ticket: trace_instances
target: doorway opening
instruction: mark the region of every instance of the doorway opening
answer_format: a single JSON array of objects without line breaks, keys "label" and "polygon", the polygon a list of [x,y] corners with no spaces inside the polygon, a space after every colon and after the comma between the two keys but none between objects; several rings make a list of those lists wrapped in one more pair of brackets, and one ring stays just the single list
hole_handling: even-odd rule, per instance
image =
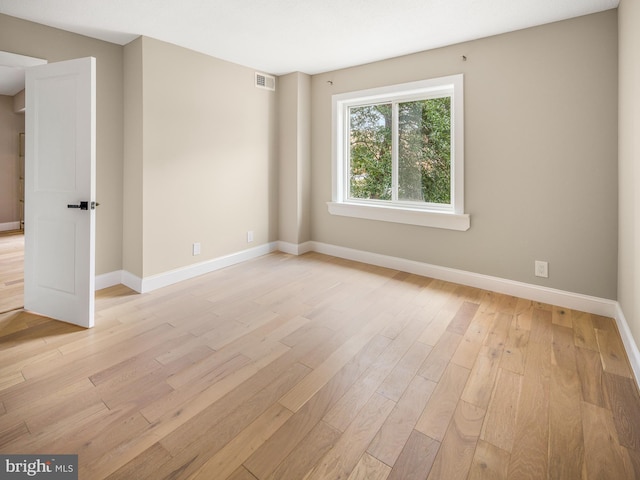
[{"label": "doorway opening", "polygon": [[24,161],[25,149],[25,69],[32,66],[46,64],[47,60],[0,51],[0,233],[0,313],[22,308],[24,295],[24,209],[25,175]]}]

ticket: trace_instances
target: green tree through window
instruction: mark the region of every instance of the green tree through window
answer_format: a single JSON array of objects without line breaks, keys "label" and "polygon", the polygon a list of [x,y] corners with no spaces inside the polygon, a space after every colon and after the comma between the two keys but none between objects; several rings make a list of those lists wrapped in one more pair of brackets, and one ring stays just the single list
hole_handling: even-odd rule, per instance
[{"label": "green tree through window", "polygon": [[[349,107],[350,198],[361,199],[393,200],[442,204],[451,204],[451,98],[447,96],[413,101],[387,103]],[[393,156],[394,142],[397,143],[397,170],[394,174]],[[393,138],[393,118],[397,118],[397,139]],[[397,184],[397,198],[393,196],[394,176]]]}]

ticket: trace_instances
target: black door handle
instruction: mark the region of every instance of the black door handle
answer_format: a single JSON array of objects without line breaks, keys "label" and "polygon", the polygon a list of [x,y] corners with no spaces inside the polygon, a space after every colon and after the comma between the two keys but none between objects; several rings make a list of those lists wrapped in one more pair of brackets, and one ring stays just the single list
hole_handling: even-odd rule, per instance
[{"label": "black door handle", "polygon": [[68,203],[67,208],[76,208],[82,210],[88,210],[89,202],[85,201],[81,201],[80,204],[69,204]]},{"label": "black door handle", "polygon": [[100,205],[98,203],[91,201],[90,203],[86,201],[82,201],[78,204],[69,204],[68,203],[67,208],[76,208],[82,210],[89,210],[89,205],[91,209],[92,210],[96,209],[94,208]]}]

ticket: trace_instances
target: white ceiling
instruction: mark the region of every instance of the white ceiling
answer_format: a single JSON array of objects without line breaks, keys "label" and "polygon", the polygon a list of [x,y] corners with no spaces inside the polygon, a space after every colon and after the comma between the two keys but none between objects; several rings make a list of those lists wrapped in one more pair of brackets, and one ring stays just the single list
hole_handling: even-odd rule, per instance
[{"label": "white ceiling", "polygon": [[411,53],[611,9],[618,6],[618,0],[269,0],[0,0],[0,13],[6,14],[123,45],[141,34],[276,75],[297,71],[313,74]]}]

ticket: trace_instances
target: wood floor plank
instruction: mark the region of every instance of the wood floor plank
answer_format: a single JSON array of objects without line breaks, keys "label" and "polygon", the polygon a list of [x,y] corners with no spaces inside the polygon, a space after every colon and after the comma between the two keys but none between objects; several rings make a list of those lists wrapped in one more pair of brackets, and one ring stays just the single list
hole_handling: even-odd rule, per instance
[{"label": "wood floor plank", "polygon": [[522,390],[518,402],[514,441],[509,462],[508,478],[516,480],[545,478],[547,476],[549,460],[549,413],[551,345],[532,342],[529,347],[525,371],[522,381]]},{"label": "wood floor plank", "polygon": [[13,453],[18,454],[26,451],[31,452],[46,451],[58,451],[62,453],[73,453],[83,441],[87,441],[93,433],[88,434],[87,427],[92,425],[94,433],[97,426],[102,425],[102,420],[106,418],[112,413],[104,403],[91,405],[86,408],[77,410],[73,415],[54,421],[41,430],[22,437],[11,443],[3,446],[3,453]]},{"label": "wood floor plank", "polygon": [[506,480],[508,473],[510,457],[509,453],[496,447],[490,443],[479,439],[477,445],[469,472],[468,480]]},{"label": "wood floor plank", "polygon": [[24,235],[21,230],[0,233],[0,263],[3,267],[0,271],[0,313],[22,308],[24,300],[23,298],[24,266]]},{"label": "wood floor plank", "polygon": [[388,417],[372,441],[367,450],[372,455],[388,465],[393,465],[396,461],[416,424],[437,384],[420,376],[415,376],[413,380]]},{"label": "wood floor plank", "polygon": [[472,369],[479,351],[484,342],[492,322],[493,316],[484,312],[477,312],[474,317],[451,360],[454,363],[465,368]]},{"label": "wood floor plank", "polygon": [[608,407],[607,399],[605,394],[604,385],[604,373],[599,353],[587,348],[575,347],[577,374],[578,374],[583,400],[595,405],[602,407]]},{"label": "wood floor plank", "polygon": [[391,467],[371,456],[366,453],[364,453],[349,476],[347,480],[385,480],[391,472]]},{"label": "wood floor plank", "polygon": [[403,331],[395,338],[370,367],[353,385],[325,416],[323,420],[340,431],[344,431],[368,400],[381,385],[415,342],[415,338],[424,330],[424,324],[419,318],[411,321]]},{"label": "wood floor plank", "polygon": [[377,336],[344,367],[317,393],[268,441],[245,462],[245,466],[255,475],[262,480],[271,474],[285,458],[291,454],[327,412],[344,394],[355,381],[375,360],[388,345],[390,341],[387,337]]},{"label": "wood floor plank", "polygon": [[447,327],[447,331],[461,335],[464,335],[477,311],[480,304],[464,301]]},{"label": "wood floor plank", "polygon": [[551,375],[550,382],[549,413],[549,465],[548,477],[552,479],[580,478],[584,465],[584,443],[582,429],[581,406],[582,394],[577,373],[573,335],[572,329],[555,324],[552,328],[553,334]]},{"label": "wood floor plank", "polygon": [[0,391],[7,389],[11,387],[25,382],[25,378],[21,372],[13,372],[11,373],[5,373],[0,379]]},{"label": "wood floor plank", "polygon": [[534,308],[533,311],[531,323],[531,329],[529,339],[532,342],[550,344],[552,340],[552,311],[541,308]]},{"label": "wood floor plank", "polygon": [[283,371],[277,369],[278,374],[270,369],[264,371],[241,385],[160,440],[162,445],[172,456],[157,466],[150,478],[161,478],[178,475],[185,477],[192,474],[252,422],[256,419],[286,391],[308,373],[308,368],[296,363]]},{"label": "wood floor plank", "polygon": [[206,376],[210,383],[204,381],[193,384],[183,384],[181,389],[175,390],[141,409],[141,413],[151,422],[156,422],[163,417],[169,417],[176,412],[183,415],[185,410],[182,406],[192,401],[199,406],[194,409],[194,415],[199,412],[198,408],[205,408],[207,404],[207,399],[217,400],[234,388],[253,376],[262,366],[266,366],[272,361],[285,354],[290,348],[283,346],[280,350],[271,353],[257,362],[250,362],[245,358],[241,356],[234,357],[220,368],[216,369]]},{"label": "wood floor plank", "polygon": [[525,364],[527,348],[529,339],[530,331],[522,328],[519,326],[516,318],[514,318],[510,327],[503,353],[500,359],[500,367],[519,374],[523,374]]},{"label": "wood floor plank", "polygon": [[417,340],[428,345],[435,346],[457,313],[460,307],[463,302],[462,299],[452,294],[449,299],[444,304],[430,322],[428,328],[424,330],[423,334]]},{"label": "wood floor plank", "polygon": [[427,478],[431,469],[441,443],[425,435],[416,430],[413,430],[398,459],[395,463],[387,480],[423,480]]},{"label": "wood floor plank", "polygon": [[[260,476],[259,479],[276,480],[302,478],[313,469],[315,465],[319,462],[336,443],[343,433],[320,420],[314,427],[277,466],[270,468],[274,470],[266,477]],[[261,466],[262,472],[265,466]]]},{"label": "wood floor plank", "polygon": [[459,345],[462,339],[462,335],[448,330],[442,333],[442,335],[427,357],[418,371],[418,375],[435,382],[439,381],[444,371],[447,367],[452,357]]},{"label": "wood floor plank", "polygon": [[124,465],[107,477],[108,480],[120,480],[143,479],[148,477],[155,469],[157,464],[164,462],[169,455],[168,451],[158,443],[156,443],[146,450],[143,453]]},{"label": "wood floor plank", "polygon": [[414,429],[438,441],[443,439],[451,419],[455,411],[456,406],[469,376],[469,370],[451,363],[447,368],[429,400],[422,414],[416,424]]},{"label": "wood floor plank", "polygon": [[620,444],[631,449],[640,451],[640,397],[637,387],[632,379],[605,372],[604,376],[605,382],[606,392]]},{"label": "wood floor plank", "polygon": [[629,479],[636,478],[633,473],[625,470],[625,463],[623,457],[623,452],[620,448],[617,434],[613,419],[610,411],[587,402],[582,402],[582,424],[584,431],[586,472],[589,479],[609,478],[622,479]]},{"label": "wood floor plank", "polygon": [[458,404],[431,469],[428,479],[433,480],[446,479],[451,480],[466,479],[470,468],[485,415],[485,410],[461,400]]},{"label": "wood floor plank", "polygon": [[497,376],[501,358],[500,351],[494,348],[487,347],[483,347],[478,354],[477,358],[461,396],[462,399],[480,408],[487,409],[489,404]]},{"label": "wood floor plank", "polygon": [[[106,457],[111,458],[120,454],[122,446],[133,436],[141,435],[149,426],[147,420],[135,409],[123,407],[119,409],[114,409],[97,424],[91,432],[85,430],[82,434],[87,440],[80,443],[75,441],[74,450],[80,458],[83,458],[83,464],[79,466],[79,478],[99,478],[107,475],[103,475],[94,471],[94,466],[99,464],[100,460]],[[109,474],[122,465],[118,464],[113,466]]]},{"label": "wood floor plank", "polygon": [[395,405],[394,402],[379,394],[374,394],[336,443],[319,462],[315,468],[304,478],[308,480],[332,478],[337,480],[347,478],[373,438]]},{"label": "wood floor plank", "polygon": [[240,466],[228,477],[227,476],[227,480],[256,480],[256,479],[251,473],[247,471],[244,467]]},{"label": "wood floor plank", "polygon": [[192,479],[199,478],[227,478],[261,445],[280,428],[293,413],[279,404],[275,402],[270,408],[237,436],[194,473],[188,477]]},{"label": "wood floor plank", "polygon": [[7,451],[7,447],[21,437],[28,436],[29,432],[27,425],[24,421],[19,421],[12,424],[8,424],[3,420],[2,426],[0,430],[0,448],[3,448],[3,451]]},{"label": "wood floor plank", "polygon": [[406,389],[414,378],[418,370],[432,350],[431,346],[419,342],[415,342],[394,368],[377,390],[377,392],[396,402],[402,397]]},{"label": "wood floor plank", "polygon": [[624,349],[622,342],[617,331],[596,329],[596,337],[604,371],[608,373],[631,378],[632,374]]},{"label": "wood floor plank", "polygon": [[553,306],[552,311],[552,324],[569,328],[573,328],[573,323],[571,313],[571,311],[565,308],[561,307]]},{"label": "wood floor plank", "polygon": [[514,444],[519,400],[522,386],[522,376],[514,373],[507,370],[499,369],[494,390],[487,410],[485,424],[484,422],[481,438],[510,453]]},{"label": "wood floor plank", "polygon": [[488,332],[483,343],[483,346],[491,348],[501,353],[502,354],[513,320],[513,315],[503,312],[499,312],[495,314]]},{"label": "wood floor plank", "polygon": [[355,335],[339,348],[324,362],[302,381],[280,399],[280,403],[293,412],[296,412],[317,392],[350,360],[381,330],[382,326],[379,321],[375,320],[365,326]]},{"label": "wood floor plank", "polygon": [[30,403],[27,411],[26,407],[7,414],[7,419],[16,416],[24,416],[26,411],[30,412],[25,422],[31,431],[39,431],[55,419],[61,419],[70,416],[77,411],[95,404],[101,403],[101,399],[90,382],[86,378],[54,394],[44,398],[40,398]]},{"label": "wood floor plank", "polygon": [[[201,412],[258,372],[287,351],[288,347],[283,346],[283,350],[272,354],[257,362],[248,364],[217,382],[198,394],[178,403],[150,424],[143,432],[120,445],[118,451],[110,451],[92,465],[92,474],[97,478],[108,475],[124,464],[130,461],[155,443],[158,439],[168,435],[181,425]],[[114,462],[114,457],[118,458],[120,463]],[[144,415],[146,408],[140,411]]]},{"label": "wood floor plank", "polygon": [[531,330],[531,324],[533,313],[533,302],[530,300],[519,298],[516,303],[516,306],[514,312],[514,319],[516,323],[518,328],[529,331]]},{"label": "wood floor plank", "polygon": [[599,352],[599,349],[591,317],[588,313],[576,311],[572,311],[571,314],[575,345],[578,347],[584,348]]}]

